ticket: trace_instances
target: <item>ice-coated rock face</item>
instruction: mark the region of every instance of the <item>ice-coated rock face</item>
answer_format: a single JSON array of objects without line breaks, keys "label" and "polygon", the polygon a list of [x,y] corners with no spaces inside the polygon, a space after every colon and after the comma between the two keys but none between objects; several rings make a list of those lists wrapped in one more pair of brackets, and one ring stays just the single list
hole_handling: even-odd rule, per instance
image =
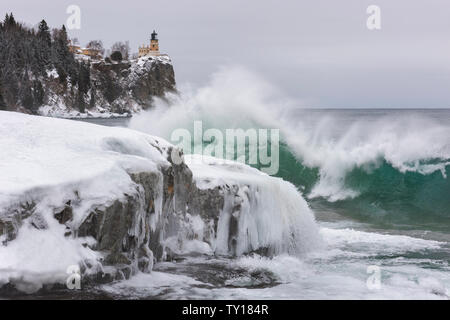
[{"label": "ice-coated rock face", "polygon": [[[236,256],[255,251],[270,255],[281,253],[301,254],[316,243],[317,232],[312,213],[301,196],[293,186],[279,179],[270,177],[245,165],[211,158],[198,159],[188,155],[185,162],[181,151],[162,139],[126,129],[103,127],[85,123],[0,112],[0,146],[5,152],[0,155],[0,169],[5,182],[0,184],[0,284],[13,283],[25,274],[30,274],[26,281],[39,284],[31,287],[38,290],[43,283],[64,282],[67,267],[74,263],[80,266],[85,281],[108,281],[130,277],[139,271],[150,272],[155,261],[167,260],[188,254],[215,254]],[[14,133],[13,127],[27,128]]]},{"label": "ice-coated rock face", "polygon": [[[313,214],[305,201],[293,185],[279,178],[271,177],[259,171],[244,164],[205,156],[190,155],[186,157],[186,161],[193,174],[196,187],[190,203],[192,210],[200,215],[207,225],[213,226],[215,234],[210,240],[213,251],[217,254],[237,256],[251,252],[257,252],[264,255],[274,255],[282,253],[301,255],[319,246],[321,241],[318,236],[318,231]],[[210,231],[206,229],[204,234],[209,235]]]}]

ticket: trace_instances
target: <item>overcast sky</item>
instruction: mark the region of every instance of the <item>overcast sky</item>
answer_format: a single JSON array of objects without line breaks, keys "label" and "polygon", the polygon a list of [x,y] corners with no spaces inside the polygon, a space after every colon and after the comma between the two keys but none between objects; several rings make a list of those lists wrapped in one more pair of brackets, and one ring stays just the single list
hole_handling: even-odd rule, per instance
[{"label": "overcast sky", "polygon": [[[1,0],[0,8],[3,13],[12,11],[17,19],[34,26],[44,17],[52,27],[67,23],[66,8],[73,3],[81,8],[81,30],[70,30],[70,36],[78,38],[83,45],[93,39],[101,39],[107,49],[116,41],[129,40],[133,51],[137,51],[138,44],[147,43],[153,28],[159,33],[161,51],[172,56],[178,84],[189,83],[195,86],[206,84],[211,74],[223,65],[242,65],[259,74],[302,105],[310,107],[450,107],[450,1],[446,0],[211,0],[129,0],[125,1],[83,0]],[[369,31],[366,26],[367,8],[371,3],[381,7],[381,30]]]}]

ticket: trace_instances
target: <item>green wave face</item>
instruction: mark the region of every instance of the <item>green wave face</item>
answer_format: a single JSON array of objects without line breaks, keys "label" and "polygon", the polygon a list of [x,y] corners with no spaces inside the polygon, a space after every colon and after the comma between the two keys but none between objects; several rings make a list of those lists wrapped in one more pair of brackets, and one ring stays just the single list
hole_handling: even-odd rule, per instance
[{"label": "green wave face", "polygon": [[[286,144],[282,143],[279,152],[279,170],[276,176],[293,183],[304,196],[312,207],[316,210],[329,210],[365,222],[375,223],[381,226],[402,225],[406,227],[429,226],[434,226],[434,229],[450,229],[450,180],[445,177],[450,176],[450,166],[445,166],[446,160],[435,159],[420,163],[422,165],[441,165],[445,168],[444,172],[437,170],[427,174],[414,171],[401,172],[383,159],[372,164],[366,164],[362,167],[356,167],[349,171],[341,182],[343,188],[355,191],[357,196],[335,201],[319,196],[311,197],[312,191],[322,178],[320,168],[305,166]],[[260,169],[263,167],[257,164],[252,166]],[[202,143],[205,148],[211,141]],[[246,147],[248,151],[248,142]]]},{"label": "green wave face", "polygon": [[[334,201],[330,201],[324,197],[318,197],[310,198],[311,192],[320,180],[320,168],[305,166],[302,160],[298,159],[285,143],[280,146],[280,168],[276,176],[293,183],[304,196],[315,210],[330,210],[366,222],[375,223],[381,226],[397,225],[411,226],[432,225],[438,229],[450,229],[450,178],[450,166],[445,166],[445,173],[438,170],[427,174],[414,171],[401,172],[383,159],[380,163],[354,168],[346,174],[342,182],[344,188],[355,191],[358,195],[352,198]],[[421,163],[424,165],[435,165],[444,164],[447,162],[436,159]],[[260,165],[253,165],[260,170]]]},{"label": "green wave face", "polygon": [[[432,225],[436,228],[450,230],[450,178],[450,166],[445,166],[445,172],[437,171],[426,174],[413,171],[402,172],[394,167],[384,160],[374,168],[370,169],[357,167],[347,173],[342,183],[343,187],[357,192],[358,196],[332,202],[323,197],[309,198],[314,187],[320,180],[320,169],[304,166],[301,160],[297,160],[287,146],[283,145],[280,151],[280,170],[278,176],[296,185],[316,210],[331,210],[356,219],[387,226],[392,224],[415,225]],[[446,161],[435,160],[427,162],[429,164],[447,163]]]}]

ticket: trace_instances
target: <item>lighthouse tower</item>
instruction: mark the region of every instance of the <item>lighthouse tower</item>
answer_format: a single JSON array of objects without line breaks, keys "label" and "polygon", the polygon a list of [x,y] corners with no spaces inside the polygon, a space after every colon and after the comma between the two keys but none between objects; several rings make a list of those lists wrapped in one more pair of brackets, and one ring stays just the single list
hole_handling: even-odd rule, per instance
[{"label": "lighthouse tower", "polygon": [[157,39],[158,34],[154,30],[152,34],[151,33],[150,50],[152,52],[154,52],[159,54],[159,46],[158,37]]},{"label": "lighthouse tower", "polygon": [[157,37],[158,35],[155,30],[154,30],[152,34],[151,35],[150,46],[142,45],[144,46],[139,47],[139,57],[150,55],[151,56],[160,56],[159,47],[159,42]]}]

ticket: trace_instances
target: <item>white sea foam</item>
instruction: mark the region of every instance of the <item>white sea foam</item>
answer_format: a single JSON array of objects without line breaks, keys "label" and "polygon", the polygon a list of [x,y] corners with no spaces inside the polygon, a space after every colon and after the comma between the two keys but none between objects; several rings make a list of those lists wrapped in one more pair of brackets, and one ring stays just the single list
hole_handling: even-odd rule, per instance
[{"label": "white sea foam", "polygon": [[140,273],[128,280],[102,286],[101,289],[109,293],[131,299],[150,297],[158,297],[167,299],[174,298],[172,299],[190,297],[190,291],[192,290],[192,286],[201,285],[207,285],[190,277],[182,275],[178,275],[154,271],[150,274],[146,274]]},{"label": "white sea foam", "polygon": [[[176,299],[188,296],[193,299],[368,299],[450,299],[450,275],[448,263],[421,257],[418,253],[425,254],[445,249],[443,243],[406,236],[391,235],[345,229],[321,228],[320,232],[324,235],[326,246],[324,250],[313,253],[303,258],[287,255],[280,255],[270,258],[257,255],[244,256],[234,260],[224,259],[211,259],[191,258],[182,264],[192,263],[197,271],[199,281],[185,276],[159,273],[155,276],[141,276],[135,279],[107,287],[107,291],[130,297],[137,296],[143,297],[163,294],[163,298]],[[216,269],[221,263],[226,270],[238,270],[237,275],[227,280],[225,284],[238,287],[218,287],[207,282],[202,276],[202,269],[214,265]],[[254,282],[249,274],[258,274],[262,272],[270,272],[278,284],[265,288],[245,288]],[[367,287],[368,272],[367,267],[377,265],[381,271],[381,287],[377,291]],[[165,263],[163,268],[177,268],[176,264]],[[417,258],[403,258],[403,254],[416,254]],[[248,273],[242,274],[243,268]]]},{"label": "white sea foam", "polygon": [[[332,249],[337,247],[342,248],[364,257],[375,256],[380,254],[385,255],[401,254],[409,252],[417,252],[425,250],[437,249],[441,248],[444,243],[431,240],[426,240],[403,235],[392,235],[360,231],[352,229],[339,229],[327,228],[321,227],[320,232],[329,249]],[[331,252],[326,250],[318,253],[319,257],[323,253],[329,254]]]},{"label": "white sea foam", "polygon": [[[279,256],[272,259],[256,256],[239,258],[234,264],[249,270],[267,269],[278,276],[282,284],[274,288],[248,291],[240,290],[239,294],[252,298],[277,299],[421,299],[449,299],[450,275],[447,268],[421,268],[420,264],[429,262],[426,258],[410,259],[398,259],[399,254],[423,252],[441,249],[444,243],[405,236],[383,234],[343,229],[321,228],[321,232],[327,245],[325,250],[313,253],[306,259],[300,259],[290,256]],[[381,270],[381,290],[370,290],[366,284],[368,276],[367,267],[374,264],[379,266]],[[377,256],[385,256],[383,260],[373,259]],[[231,293],[225,292],[226,296]]]}]

